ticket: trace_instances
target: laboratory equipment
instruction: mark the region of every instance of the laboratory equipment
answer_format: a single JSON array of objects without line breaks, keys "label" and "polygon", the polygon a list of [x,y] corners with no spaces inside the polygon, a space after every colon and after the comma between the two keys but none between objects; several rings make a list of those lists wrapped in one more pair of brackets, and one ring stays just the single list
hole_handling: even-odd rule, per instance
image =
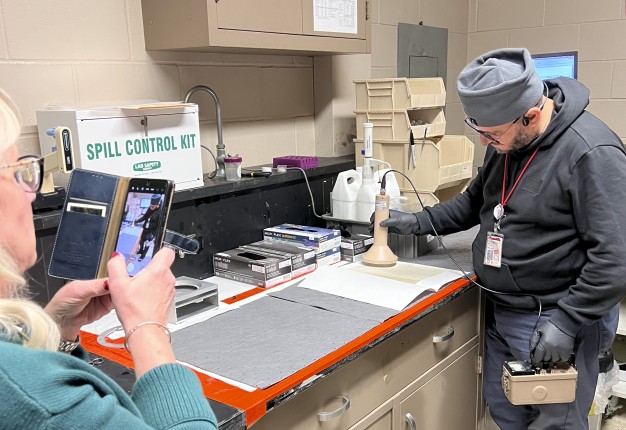
[{"label": "laboratory equipment", "polygon": [[40,192],[33,203],[33,210],[54,209],[62,207],[65,199],[66,194],[64,188],[54,186],[53,172],[58,171],[68,173],[74,169],[74,152],[72,136],[69,128],[65,127],[54,127],[46,130],[46,135],[54,138],[55,144],[52,151],[44,156],[44,162],[42,183]]},{"label": "laboratory equipment", "polygon": [[242,159],[238,154],[231,156],[230,154],[223,158],[224,163],[225,173],[225,177],[227,181],[237,181],[241,179],[241,167]]},{"label": "laboratory equipment", "polygon": [[218,291],[217,284],[210,282],[185,276],[178,276],[175,281],[175,322],[180,322],[185,319],[210,309],[218,307]]},{"label": "laboratory equipment", "polygon": [[504,361],[501,382],[504,393],[509,401],[515,405],[528,405],[558,403],[570,403],[575,399],[576,387],[578,372],[570,363],[559,363],[547,368],[538,368],[525,361]]},{"label": "laboratory equipment", "polygon": [[361,185],[357,194],[356,203],[356,221],[368,221],[374,209],[375,196],[378,191],[378,184],[374,181],[373,170],[370,162],[372,158],[372,138],[374,125],[367,122],[363,124],[363,130],[364,156],[363,160]]},{"label": "laboratory equipment", "polygon": [[315,156],[304,156],[293,155],[289,156],[273,157],[273,167],[276,168],[280,166],[293,167],[304,169],[304,170],[314,168],[319,166],[318,158]]},{"label": "laboratory equipment", "polygon": [[389,218],[389,196],[385,194],[385,189],[381,187],[380,192],[375,198],[374,227],[374,242],[370,249],[363,255],[363,263],[367,265],[388,267],[396,264],[398,258],[391,250],[388,245],[388,228],[380,226],[380,222]]}]

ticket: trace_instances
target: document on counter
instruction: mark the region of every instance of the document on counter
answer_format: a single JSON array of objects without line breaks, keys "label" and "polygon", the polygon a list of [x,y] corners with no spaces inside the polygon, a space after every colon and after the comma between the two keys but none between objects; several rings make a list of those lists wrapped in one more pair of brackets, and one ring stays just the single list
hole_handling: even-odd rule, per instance
[{"label": "document on counter", "polygon": [[451,282],[462,277],[463,273],[459,271],[403,262],[398,262],[394,267],[373,267],[358,263],[339,267],[331,266],[323,266],[319,268],[298,285],[302,288],[306,288],[400,311],[440,289]]}]

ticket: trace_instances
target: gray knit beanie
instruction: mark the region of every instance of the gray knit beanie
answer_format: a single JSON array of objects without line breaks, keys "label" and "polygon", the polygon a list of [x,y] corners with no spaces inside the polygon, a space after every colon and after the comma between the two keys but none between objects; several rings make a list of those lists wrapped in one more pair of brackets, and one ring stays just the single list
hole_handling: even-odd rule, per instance
[{"label": "gray knit beanie", "polygon": [[480,56],[467,65],[461,72],[457,80],[457,89],[465,112],[471,123],[481,127],[491,127],[501,125],[512,121],[519,117],[529,109],[537,104],[543,94],[544,86],[542,81],[535,70],[532,58],[527,50],[522,48],[506,48],[489,52]]}]

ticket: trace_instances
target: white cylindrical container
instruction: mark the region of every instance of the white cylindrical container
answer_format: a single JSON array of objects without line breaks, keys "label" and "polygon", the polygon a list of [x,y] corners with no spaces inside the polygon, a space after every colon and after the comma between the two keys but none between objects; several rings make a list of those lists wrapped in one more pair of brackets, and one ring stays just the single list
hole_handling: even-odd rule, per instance
[{"label": "white cylindrical container", "polygon": [[227,181],[237,181],[241,179],[241,166],[242,158],[238,155],[233,156],[227,155],[229,156],[224,157],[225,177]]},{"label": "white cylindrical container", "polygon": [[355,170],[351,169],[339,173],[332,192],[332,214],[333,218],[348,220],[356,220],[356,201],[358,192],[361,185],[361,175]]}]

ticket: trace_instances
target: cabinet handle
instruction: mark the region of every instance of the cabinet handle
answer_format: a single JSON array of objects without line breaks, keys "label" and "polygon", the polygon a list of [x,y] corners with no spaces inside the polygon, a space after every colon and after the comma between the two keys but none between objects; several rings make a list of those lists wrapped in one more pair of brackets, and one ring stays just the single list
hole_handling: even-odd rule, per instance
[{"label": "cabinet handle", "polygon": [[323,422],[332,420],[340,416],[349,409],[350,405],[350,399],[348,395],[340,396],[342,399],[342,405],[337,409],[333,411],[329,412],[322,412],[318,413],[318,421]]},{"label": "cabinet handle", "polygon": [[446,334],[442,336],[433,336],[432,341],[434,343],[441,343],[448,340],[453,337],[454,333],[454,329],[451,325],[448,328],[447,334]]},{"label": "cabinet handle", "polygon": [[405,416],[405,420],[408,425],[410,426],[411,430],[417,430],[416,423],[415,419],[414,419],[410,413],[407,413]]}]

